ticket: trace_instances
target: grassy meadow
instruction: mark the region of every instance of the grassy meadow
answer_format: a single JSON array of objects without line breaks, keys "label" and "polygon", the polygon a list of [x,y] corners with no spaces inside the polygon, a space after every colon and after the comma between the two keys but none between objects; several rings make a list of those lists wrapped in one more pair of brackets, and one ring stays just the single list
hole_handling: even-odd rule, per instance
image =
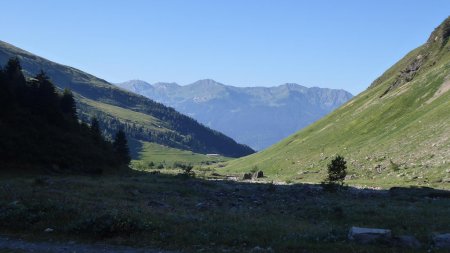
[{"label": "grassy meadow", "polygon": [[[172,175],[135,172],[119,175],[91,176],[27,176],[3,175],[0,180],[0,227],[1,233],[33,241],[73,241],[87,243],[97,242],[144,247],[149,246],[169,250],[181,250],[185,252],[254,252],[257,247],[267,250],[262,252],[422,252],[430,247],[432,233],[450,231],[450,198],[446,195],[430,197],[432,192],[426,189],[412,189],[398,192],[352,189],[336,193],[323,192],[318,186],[305,184],[283,185],[197,179],[183,175]],[[358,245],[347,240],[347,233],[351,226],[379,227],[392,229],[394,235],[415,235],[424,246],[416,250],[388,245]],[[53,228],[54,232],[43,232],[47,228]],[[435,250],[431,252],[445,252]]]}]

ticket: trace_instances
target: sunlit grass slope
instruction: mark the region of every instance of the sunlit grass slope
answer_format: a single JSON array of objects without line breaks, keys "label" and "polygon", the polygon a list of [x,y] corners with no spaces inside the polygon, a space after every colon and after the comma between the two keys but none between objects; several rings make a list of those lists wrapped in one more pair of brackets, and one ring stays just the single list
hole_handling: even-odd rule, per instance
[{"label": "sunlit grass slope", "polygon": [[[132,166],[136,169],[156,169],[160,164],[166,168],[176,168],[176,163],[185,164],[189,164],[193,166],[198,166],[214,164],[220,162],[224,162],[231,159],[226,157],[215,155],[208,155],[196,153],[189,151],[172,148],[154,143],[148,142],[141,142],[142,148],[135,160],[132,161]],[[151,163],[154,165],[149,165]]]},{"label": "sunlit grass slope", "polygon": [[346,183],[385,186],[400,184],[435,186],[450,188],[450,99],[450,47],[449,39],[450,33],[450,17],[433,32],[426,44],[414,50],[388,70],[365,91],[329,115],[273,146],[256,154],[229,162],[224,171],[228,173],[240,173],[248,171],[255,166],[264,171],[269,178],[277,180],[308,181],[318,182],[324,178],[326,165],[335,154],[344,155],[348,162],[350,175],[347,179]]}]

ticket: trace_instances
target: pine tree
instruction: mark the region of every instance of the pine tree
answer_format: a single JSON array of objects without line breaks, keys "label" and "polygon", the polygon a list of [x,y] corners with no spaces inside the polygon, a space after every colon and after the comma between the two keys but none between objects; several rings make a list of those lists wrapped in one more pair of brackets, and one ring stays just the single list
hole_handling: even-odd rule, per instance
[{"label": "pine tree", "polygon": [[8,86],[7,85],[5,74],[2,68],[0,68],[0,115],[3,115],[9,111],[12,105],[11,96],[11,92]]},{"label": "pine tree", "polygon": [[131,160],[127,139],[124,131],[123,130],[119,130],[114,138],[113,147],[118,159],[121,164],[127,165],[129,164]]},{"label": "pine tree", "polygon": [[68,88],[64,89],[63,95],[60,101],[60,106],[63,113],[70,116],[72,119],[77,120],[76,103],[72,93]]},{"label": "pine tree", "polygon": [[36,78],[38,85],[37,84],[39,96],[40,95],[48,98],[55,97],[53,96],[57,93],[56,92],[54,85],[51,83],[50,79],[42,69],[35,77],[35,80]]},{"label": "pine tree", "polygon": [[100,128],[98,119],[95,117],[94,116],[91,120],[91,122],[90,131],[93,138],[96,142],[100,142],[101,139],[102,141],[102,136]]},{"label": "pine tree", "polygon": [[22,68],[19,60],[16,56],[15,58],[10,58],[7,63],[4,70],[5,73],[10,82],[14,83],[17,87],[22,87],[26,85],[26,81],[24,76],[22,72]]},{"label": "pine tree", "polygon": [[56,93],[56,90],[50,79],[46,74],[45,72],[41,70],[40,73],[35,76],[34,80],[34,84],[32,85],[37,93],[37,94],[34,95],[38,97],[38,103],[41,108],[41,110],[52,110],[57,106],[58,102],[58,97]]}]

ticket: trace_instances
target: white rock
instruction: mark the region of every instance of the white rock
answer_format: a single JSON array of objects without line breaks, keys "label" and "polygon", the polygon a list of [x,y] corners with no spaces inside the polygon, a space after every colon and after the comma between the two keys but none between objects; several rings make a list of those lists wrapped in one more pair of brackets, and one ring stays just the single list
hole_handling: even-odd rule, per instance
[{"label": "white rock", "polygon": [[450,233],[445,233],[447,234],[435,234],[433,237],[433,242],[435,247],[437,248],[441,248],[450,249]]},{"label": "white rock", "polygon": [[392,236],[391,230],[387,229],[370,228],[356,227],[352,227],[349,232],[348,237],[349,240],[352,240],[359,243],[370,243],[377,240],[384,239],[390,239]]},{"label": "white rock", "polygon": [[51,228],[47,228],[43,231],[48,233],[50,232],[53,232],[55,230]]}]

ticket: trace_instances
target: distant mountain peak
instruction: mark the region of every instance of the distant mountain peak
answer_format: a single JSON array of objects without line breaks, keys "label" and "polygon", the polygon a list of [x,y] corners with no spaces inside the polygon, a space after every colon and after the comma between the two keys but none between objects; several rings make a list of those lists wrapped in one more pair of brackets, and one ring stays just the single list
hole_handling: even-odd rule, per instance
[{"label": "distant mountain peak", "polygon": [[151,84],[145,81],[138,79],[134,79],[130,80],[126,82],[123,83],[127,83],[131,85],[151,85]]},{"label": "distant mountain peak", "polygon": [[176,87],[180,87],[180,85],[175,82],[158,82],[153,84],[154,87],[161,87],[159,88],[163,87],[167,88]]},{"label": "distant mountain peak", "polygon": [[294,89],[301,88],[305,89],[309,88],[302,85],[300,85],[296,83],[285,83],[279,86],[289,88],[291,88],[289,89],[296,88]]},{"label": "distant mountain peak", "polygon": [[260,150],[276,142],[313,122],[333,110],[350,99],[352,95],[346,91],[332,89],[310,88],[294,83],[287,83],[271,87],[246,87],[230,86],[211,79],[203,79],[190,84],[180,86],[176,84],[162,83],[153,84],[153,89],[142,90],[134,89],[130,90],[174,108],[190,116],[214,129],[224,132],[236,139],[256,149]]},{"label": "distant mountain peak", "polygon": [[189,85],[196,86],[200,86],[198,85],[207,86],[225,86],[225,85],[216,81],[212,79],[203,79],[199,80]]}]

